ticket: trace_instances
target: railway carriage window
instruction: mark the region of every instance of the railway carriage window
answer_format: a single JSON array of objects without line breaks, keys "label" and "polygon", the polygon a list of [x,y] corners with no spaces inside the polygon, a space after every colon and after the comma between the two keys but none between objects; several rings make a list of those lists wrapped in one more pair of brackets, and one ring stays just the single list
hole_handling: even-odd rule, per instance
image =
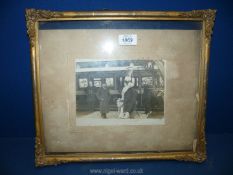
[{"label": "railway carriage window", "polygon": [[153,86],[153,78],[151,77],[142,77],[142,85],[145,86],[146,85]]},{"label": "railway carriage window", "polygon": [[99,78],[94,78],[94,86],[97,87],[101,87],[101,79]]},{"label": "railway carriage window", "polygon": [[80,77],[79,82],[79,86],[80,88],[84,88],[88,87],[88,80],[86,79],[81,79]]},{"label": "railway carriage window", "polygon": [[105,80],[108,87],[113,87],[114,86],[114,82],[113,78],[106,78]]}]

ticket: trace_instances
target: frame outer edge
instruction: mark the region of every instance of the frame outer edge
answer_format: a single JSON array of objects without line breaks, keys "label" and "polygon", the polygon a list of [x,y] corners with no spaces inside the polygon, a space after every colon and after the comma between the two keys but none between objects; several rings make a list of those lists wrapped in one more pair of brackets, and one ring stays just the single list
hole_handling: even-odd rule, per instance
[{"label": "frame outer edge", "polygon": [[[30,9],[26,9],[25,18],[26,16],[27,33],[29,37],[32,69],[33,87],[35,122],[36,133],[35,142],[35,166],[56,165],[60,163],[87,161],[95,161],[118,160],[123,160],[162,159],[167,160],[171,159],[175,160],[186,161],[203,162],[206,158],[205,121],[205,116],[207,91],[208,67],[210,52],[210,42],[215,18],[216,10],[209,9],[207,10],[196,10],[184,12],[170,11],[106,11],[84,12],[64,12]],[[202,94],[199,112],[198,113],[198,139],[196,152],[171,152],[165,153],[133,154],[135,155],[122,153],[116,154],[97,154],[93,155],[89,154],[85,156],[82,154],[74,154],[77,156],[58,156],[46,155],[43,132],[42,119],[42,114],[40,98],[39,62],[38,51],[38,21],[71,20],[78,20],[75,18],[80,18],[79,20],[119,20],[180,20],[201,21],[204,25],[204,32],[202,49],[202,58],[204,62],[200,68],[201,77],[199,77],[201,87],[199,87],[199,91]]]},{"label": "frame outer edge", "polygon": [[202,50],[201,63],[202,61],[200,68],[203,75],[200,78],[201,84],[200,82],[201,90],[201,101],[199,114],[198,119],[198,129],[199,127],[198,134],[198,139],[196,157],[196,161],[200,163],[206,160],[207,159],[206,148],[206,143],[207,145],[205,132],[206,122],[206,111],[207,97],[208,77],[208,70],[210,55],[210,49],[211,37],[213,33],[213,28],[217,10],[207,10],[202,14],[203,18],[203,26],[204,30],[203,31]]}]

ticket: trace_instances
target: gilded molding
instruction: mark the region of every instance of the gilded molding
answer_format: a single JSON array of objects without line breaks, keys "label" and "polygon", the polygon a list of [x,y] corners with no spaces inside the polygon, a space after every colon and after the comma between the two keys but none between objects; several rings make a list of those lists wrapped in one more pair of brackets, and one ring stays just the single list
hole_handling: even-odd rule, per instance
[{"label": "gilded molding", "polygon": [[186,162],[190,161],[197,162],[197,163],[201,163],[206,160],[207,157],[205,153],[193,153],[195,154],[190,154],[180,157],[181,156],[177,156],[173,159],[180,161],[188,161]]},{"label": "gilded molding", "polygon": [[46,163],[44,157],[44,151],[43,146],[41,142],[41,139],[38,137],[36,137],[35,140],[35,160],[36,166],[41,166],[46,165]]},{"label": "gilded molding", "polygon": [[35,46],[36,38],[36,28],[35,24],[40,20],[45,19],[50,19],[60,17],[62,16],[62,13],[60,12],[51,11],[43,10],[30,9],[26,9],[26,13],[25,16],[26,18],[27,32],[30,39],[30,42],[32,46]]},{"label": "gilded molding", "polygon": [[[31,49],[32,66],[34,66],[32,70],[33,71],[34,93],[37,99],[34,101],[37,111],[35,111],[36,134],[35,143],[35,162],[36,166],[56,165],[62,163],[70,162],[91,161],[122,160],[132,160],[155,159],[167,159],[186,161],[203,162],[206,158],[205,124],[205,110],[206,100],[207,68],[209,57],[209,41],[210,43],[215,18],[216,10],[196,10],[188,12],[172,12],[160,11],[156,12],[142,11],[134,11],[130,12],[128,11],[122,12],[118,11],[78,12],[61,12],[31,9],[27,9],[25,17],[26,17],[27,32],[30,39]],[[202,37],[201,61],[200,78],[199,76],[200,85],[199,92],[200,96],[197,126],[197,143],[195,150],[176,152],[167,152],[159,153],[155,152],[141,153],[100,153],[96,154],[88,153],[78,154],[80,153],[60,154],[46,154],[43,132],[43,127],[41,123],[42,115],[42,108],[40,103],[39,103],[41,96],[39,88],[40,86],[39,76],[40,72],[39,65],[39,59],[38,32],[39,28],[38,23],[42,21],[68,21],[70,20],[165,20],[188,21],[200,21],[204,25],[202,30],[204,35]]]},{"label": "gilded molding", "polygon": [[216,10],[209,9],[207,10],[195,10],[188,12],[180,12],[182,13],[178,16],[184,17],[188,17],[199,18],[203,19],[203,20],[205,23],[205,39],[210,40],[211,38],[211,36],[213,32],[213,28],[216,14]]},{"label": "gilded molding", "polygon": [[69,161],[63,160],[59,160],[55,158],[49,159],[47,158],[45,154],[45,150],[42,143],[40,138],[38,137],[36,137],[35,140],[35,163],[36,167],[51,165],[57,165],[62,163],[66,163]]}]

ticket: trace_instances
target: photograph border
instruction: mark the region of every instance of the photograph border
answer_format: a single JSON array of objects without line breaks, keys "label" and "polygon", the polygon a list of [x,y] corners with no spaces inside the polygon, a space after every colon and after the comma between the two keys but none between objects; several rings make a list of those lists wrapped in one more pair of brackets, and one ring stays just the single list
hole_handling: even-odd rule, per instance
[{"label": "photograph border", "polygon": [[[31,63],[32,69],[33,91],[34,101],[35,123],[36,136],[35,137],[35,166],[56,165],[61,163],[72,162],[97,161],[130,160],[147,160],[152,159],[175,160],[202,162],[207,158],[206,153],[205,124],[206,99],[207,93],[207,78],[210,53],[210,46],[212,31],[214,24],[216,10],[211,9],[205,10],[181,11],[98,11],[80,12],[69,11],[63,12],[32,9],[26,9],[26,19],[27,31],[30,42]],[[40,90],[39,47],[38,38],[39,22],[48,21],[71,21],[75,21],[90,20],[88,21],[101,20],[133,20],[138,21],[142,20],[161,21],[197,21],[202,23],[201,53],[198,86],[198,92],[197,131],[197,138],[196,145],[193,151],[179,151],[157,152],[148,152],[144,153],[140,152],[134,153],[58,153],[48,154],[45,150],[44,133],[42,121],[41,88]]]},{"label": "photograph border", "polygon": [[[98,122],[100,123],[95,122],[88,126],[105,126],[123,125],[125,126],[129,124],[130,125],[157,125],[164,125],[165,123],[165,118],[164,114],[165,108],[165,102],[164,93],[163,95],[163,99],[162,106],[160,103],[160,108],[158,112],[160,113],[159,120],[161,120],[157,123],[158,122],[146,122],[138,123],[138,120],[136,122],[124,123],[124,120],[121,119],[127,119],[119,116],[120,112],[115,109],[115,113],[116,111],[118,114],[118,118],[114,117],[115,122]],[[89,59],[81,58],[83,59],[78,58],[74,60],[76,64],[77,63],[89,62],[89,66],[92,62],[103,62],[107,61],[108,62],[115,62],[122,61],[120,62],[128,61],[137,62],[135,61],[148,62],[153,62],[162,61],[163,63],[164,68],[163,73],[166,74],[166,60],[161,58],[159,59],[154,59],[150,58],[146,59],[135,58],[127,59],[129,58],[113,59],[103,59],[87,58]],[[145,108],[143,112],[143,107],[144,107],[142,103],[140,106],[140,110],[135,110],[133,111],[137,113],[137,119],[142,120],[144,119],[148,119],[149,118],[154,120],[156,118],[153,114],[154,109],[150,112],[153,112],[147,116],[145,115],[142,117],[144,111],[146,113]],[[166,86],[166,79],[165,77],[163,84],[162,90],[165,92]],[[135,114],[134,112],[134,116],[126,118],[129,120],[134,121],[131,119],[135,119]],[[80,106],[76,104],[76,118],[78,117],[77,113],[78,111],[77,110]],[[96,95],[98,89],[98,87],[94,87],[96,92],[94,94]],[[119,93],[118,96],[121,95],[122,90],[118,89]],[[79,91],[81,88],[77,85],[76,81],[76,91],[78,86]],[[120,123],[116,124],[117,123],[115,119],[119,119]],[[98,108],[99,104],[95,103],[95,107]],[[111,118],[104,118],[107,119],[112,119],[110,114],[107,115]],[[115,104],[117,108],[116,99],[115,97],[115,99]],[[82,124],[78,126],[87,126],[89,125],[82,125]],[[96,102],[98,101],[98,98],[96,96]],[[100,115],[100,111],[96,110],[95,111],[95,112],[99,112]],[[73,131],[77,130],[72,128],[72,132]],[[141,93],[137,92],[137,96]],[[110,110],[109,112],[113,112],[114,110]],[[80,91],[84,91],[85,88],[84,88]],[[112,88],[116,87],[115,86],[114,84]],[[76,103],[78,103],[77,99],[76,98]],[[138,87],[135,89],[139,89],[139,85]],[[142,87],[141,88],[143,89],[143,85],[141,85]],[[117,71],[116,69],[113,71]],[[141,78],[145,78],[143,77],[141,76]],[[140,99],[142,98],[144,97],[140,97]],[[141,101],[139,100],[137,99],[137,101]],[[82,111],[86,111],[85,109]],[[111,67],[112,66],[108,67],[111,68]],[[166,77],[166,75],[163,76]],[[116,98],[119,99],[119,97]],[[141,114],[138,113],[141,112]],[[158,115],[157,118],[158,120]],[[76,125],[77,127],[77,122]]]}]

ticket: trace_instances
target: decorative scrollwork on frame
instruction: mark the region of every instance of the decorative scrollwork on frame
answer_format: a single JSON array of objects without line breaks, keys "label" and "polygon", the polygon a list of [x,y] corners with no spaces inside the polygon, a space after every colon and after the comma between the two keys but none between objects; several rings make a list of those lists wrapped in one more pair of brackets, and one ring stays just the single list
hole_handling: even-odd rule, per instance
[{"label": "decorative scrollwork on frame", "polygon": [[36,137],[35,140],[35,160],[36,166],[42,166],[46,164],[46,162],[44,158],[44,151],[43,146],[41,142],[41,139],[38,137]]},{"label": "decorative scrollwork on frame", "polygon": [[193,153],[195,154],[190,154],[183,156],[177,156],[173,159],[180,161],[191,161],[201,163],[206,160],[206,154],[204,153]]},{"label": "decorative scrollwork on frame", "polygon": [[179,15],[182,17],[187,17],[202,18],[204,20],[205,24],[205,37],[208,41],[209,39],[210,41],[211,37],[213,31],[212,30],[214,25],[216,10],[209,9],[207,10],[195,10],[188,12],[183,12]]},{"label": "decorative scrollwork on frame", "polygon": [[36,167],[51,165],[57,165],[62,163],[66,163],[69,161],[63,160],[58,160],[56,157],[48,159],[46,157],[44,148],[41,142],[41,139],[38,137],[36,137],[35,140],[35,163]]},{"label": "decorative scrollwork on frame", "polygon": [[28,9],[27,8],[25,18],[26,16],[27,32],[28,34],[30,39],[31,45],[34,46],[36,41],[35,37],[36,37],[35,23],[41,19],[46,19],[62,17],[62,13],[61,12],[57,12],[44,10]]},{"label": "decorative scrollwork on frame", "polygon": [[198,142],[199,146],[197,151],[202,153],[206,153],[206,146],[207,142],[206,144],[205,129],[205,120],[206,119],[202,118],[199,131],[199,144]]}]

